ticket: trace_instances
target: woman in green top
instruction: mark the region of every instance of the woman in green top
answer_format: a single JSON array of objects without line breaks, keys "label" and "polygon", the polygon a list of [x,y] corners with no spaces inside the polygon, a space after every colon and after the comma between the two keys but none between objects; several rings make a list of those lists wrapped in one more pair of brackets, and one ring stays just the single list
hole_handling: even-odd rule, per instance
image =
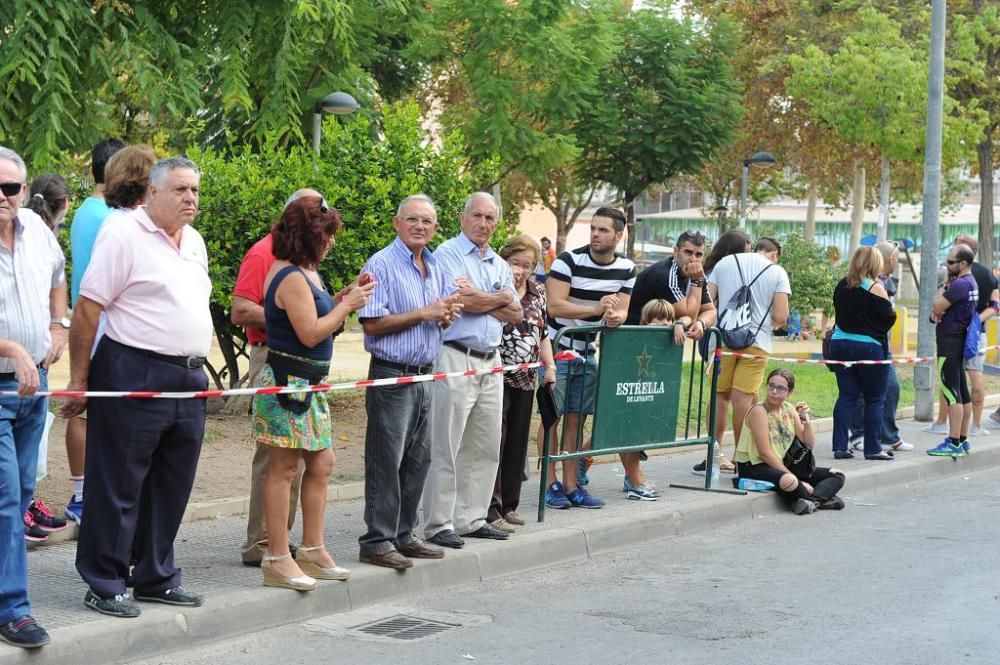
[{"label": "woman in green top", "polygon": [[837,495],[846,480],[844,474],[837,469],[817,468],[806,478],[797,478],[783,463],[784,456],[796,436],[811,450],[815,444],[815,433],[811,424],[808,404],[799,401],[794,408],[786,400],[794,389],[795,381],[794,375],[788,369],[778,368],[768,374],[766,401],[754,405],[747,414],[735,455],[739,477],[763,480],[773,483],[781,496],[796,514],[809,514],[818,509],[842,509],[845,503]]}]

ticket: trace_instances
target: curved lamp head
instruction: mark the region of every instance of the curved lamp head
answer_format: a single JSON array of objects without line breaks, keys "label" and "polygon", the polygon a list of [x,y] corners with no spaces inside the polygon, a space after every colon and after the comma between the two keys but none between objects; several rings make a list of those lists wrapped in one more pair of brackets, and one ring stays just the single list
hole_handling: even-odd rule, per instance
[{"label": "curved lamp head", "polygon": [[754,166],[766,168],[776,164],[776,160],[774,156],[767,152],[762,151],[756,153],[751,156],[744,159],[742,164],[746,167]]},{"label": "curved lamp head", "polygon": [[340,115],[349,114],[360,108],[359,104],[350,94],[338,91],[328,95],[318,102],[316,108],[316,113],[323,112]]}]

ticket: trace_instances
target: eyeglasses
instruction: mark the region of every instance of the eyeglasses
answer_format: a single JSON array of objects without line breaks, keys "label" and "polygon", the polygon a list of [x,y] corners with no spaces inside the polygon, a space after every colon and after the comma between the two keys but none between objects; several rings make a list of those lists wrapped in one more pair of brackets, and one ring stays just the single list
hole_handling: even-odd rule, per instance
[{"label": "eyeglasses", "polygon": [[789,390],[788,386],[781,385],[768,382],[767,386],[768,392],[773,392],[779,394],[784,394],[790,391]]},{"label": "eyeglasses", "polygon": [[0,183],[0,192],[6,197],[11,197],[20,193],[24,187],[24,183],[13,182],[15,183]]},{"label": "eyeglasses", "polygon": [[429,218],[422,218],[416,217],[410,216],[412,217],[406,217],[403,221],[410,225],[432,226],[436,223],[433,219]]}]

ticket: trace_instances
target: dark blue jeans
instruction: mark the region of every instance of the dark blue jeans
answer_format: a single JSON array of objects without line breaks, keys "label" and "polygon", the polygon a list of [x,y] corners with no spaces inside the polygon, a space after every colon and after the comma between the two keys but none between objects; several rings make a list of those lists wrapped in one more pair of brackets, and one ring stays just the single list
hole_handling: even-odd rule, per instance
[{"label": "dark blue jeans", "polygon": [[[863,428],[864,432],[864,451],[865,457],[881,453],[880,437],[884,411],[889,367],[885,365],[853,365],[849,367],[839,366],[835,369],[839,392],[833,415],[833,451],[844,451],[848,450],[848,434],[858,398],[863,398],[864,406]],[[881,345],[845,340],[831,340],[831,357],[838,360],[885,360],[885,353]]]},{"label": "dark blue jeans", "polygon": [[[28,591],[28,576],[23,517],[34,494],[38,450],[46,419],[48,399],[35,397],[23,399],[16,397],[0,397],[0,535],[0,623],[5,623],[31,613]],[[17,391],[17,380],[0,380],[0,391]],[[39,367],[40,381],[39,390],[47,391],[47,371]]]},{"label": "dark blue jeans", "polygon": [[[895,365],[888,365],[888,372],[883,419],[880,444],[890,445],[900,441],[901,437],[895,420],[900,392],[900,385]],[[852,421],[850,438],[863,435],[864,400],[859,398],[857,403]],[[892,357],[890,352],[888,358]]]},{"label": "dark blue jeans", "polygon": [[[430,382],[371,387],[366,392],[366,412],[368,416],[365,444],[365,497],[364,520],[368,531],[359,539],[361,554],[369,554],[408,545],[413,539],[418,520],[418,508],[429,468],[431,449],[431,431],[434,389]],[[370,380],[403,376],[402,371],[372,364],[368,376]]]}]

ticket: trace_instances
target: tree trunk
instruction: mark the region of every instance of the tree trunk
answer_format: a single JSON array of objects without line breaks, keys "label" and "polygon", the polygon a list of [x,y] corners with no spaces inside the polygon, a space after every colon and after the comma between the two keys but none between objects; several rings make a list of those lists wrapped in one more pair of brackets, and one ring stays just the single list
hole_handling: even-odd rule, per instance
[{"label": "tree trunk", "polygon": [[852,205],[851,226],[848,259],[859,245],[863,227],[865,207],[865,190],[866,186],[865,173],[865,169],[860,160],[855,162],[855,169],[852,196]]},{"label": "tree trunk", "polygon": [[890,160],[887,154],[883,153],[881,157],[880,191],[879,196],[879,217],[877,231],[877,242],[885,241],[888,236],[890,197]]},{"label": "tree trunk", "polygon": [[552,210],[556,218],[556,231],[555,248],[557,256],[565,250],[569,228],[567,217],[563,206],[558,206]]},{"label": "tree trunk", "polygon": [[983,265],[992,269],[994,265],[993,246],[995,241],[994,236],[994,221],[993,208],[994,202],[993,179],[993,133],[991,130],[977,146],[977,151],[981,189],[981,197],[979,215],[979,244],[978,261]]},{"label": "tree trunk", "polygon": [[804,240],[811,242],[815,242],[816,226],[816,211],[818,203],[818,189],[815,183],[811,183],[809,189],[808,195],[807,212],[804,230]]},{"label": "tree trunk", "polygon": [[634,247],[635,243],[635,224],[634,201],[636,197],[627,195],[626,218],[626,257],[634,261],[635,251]]}]

